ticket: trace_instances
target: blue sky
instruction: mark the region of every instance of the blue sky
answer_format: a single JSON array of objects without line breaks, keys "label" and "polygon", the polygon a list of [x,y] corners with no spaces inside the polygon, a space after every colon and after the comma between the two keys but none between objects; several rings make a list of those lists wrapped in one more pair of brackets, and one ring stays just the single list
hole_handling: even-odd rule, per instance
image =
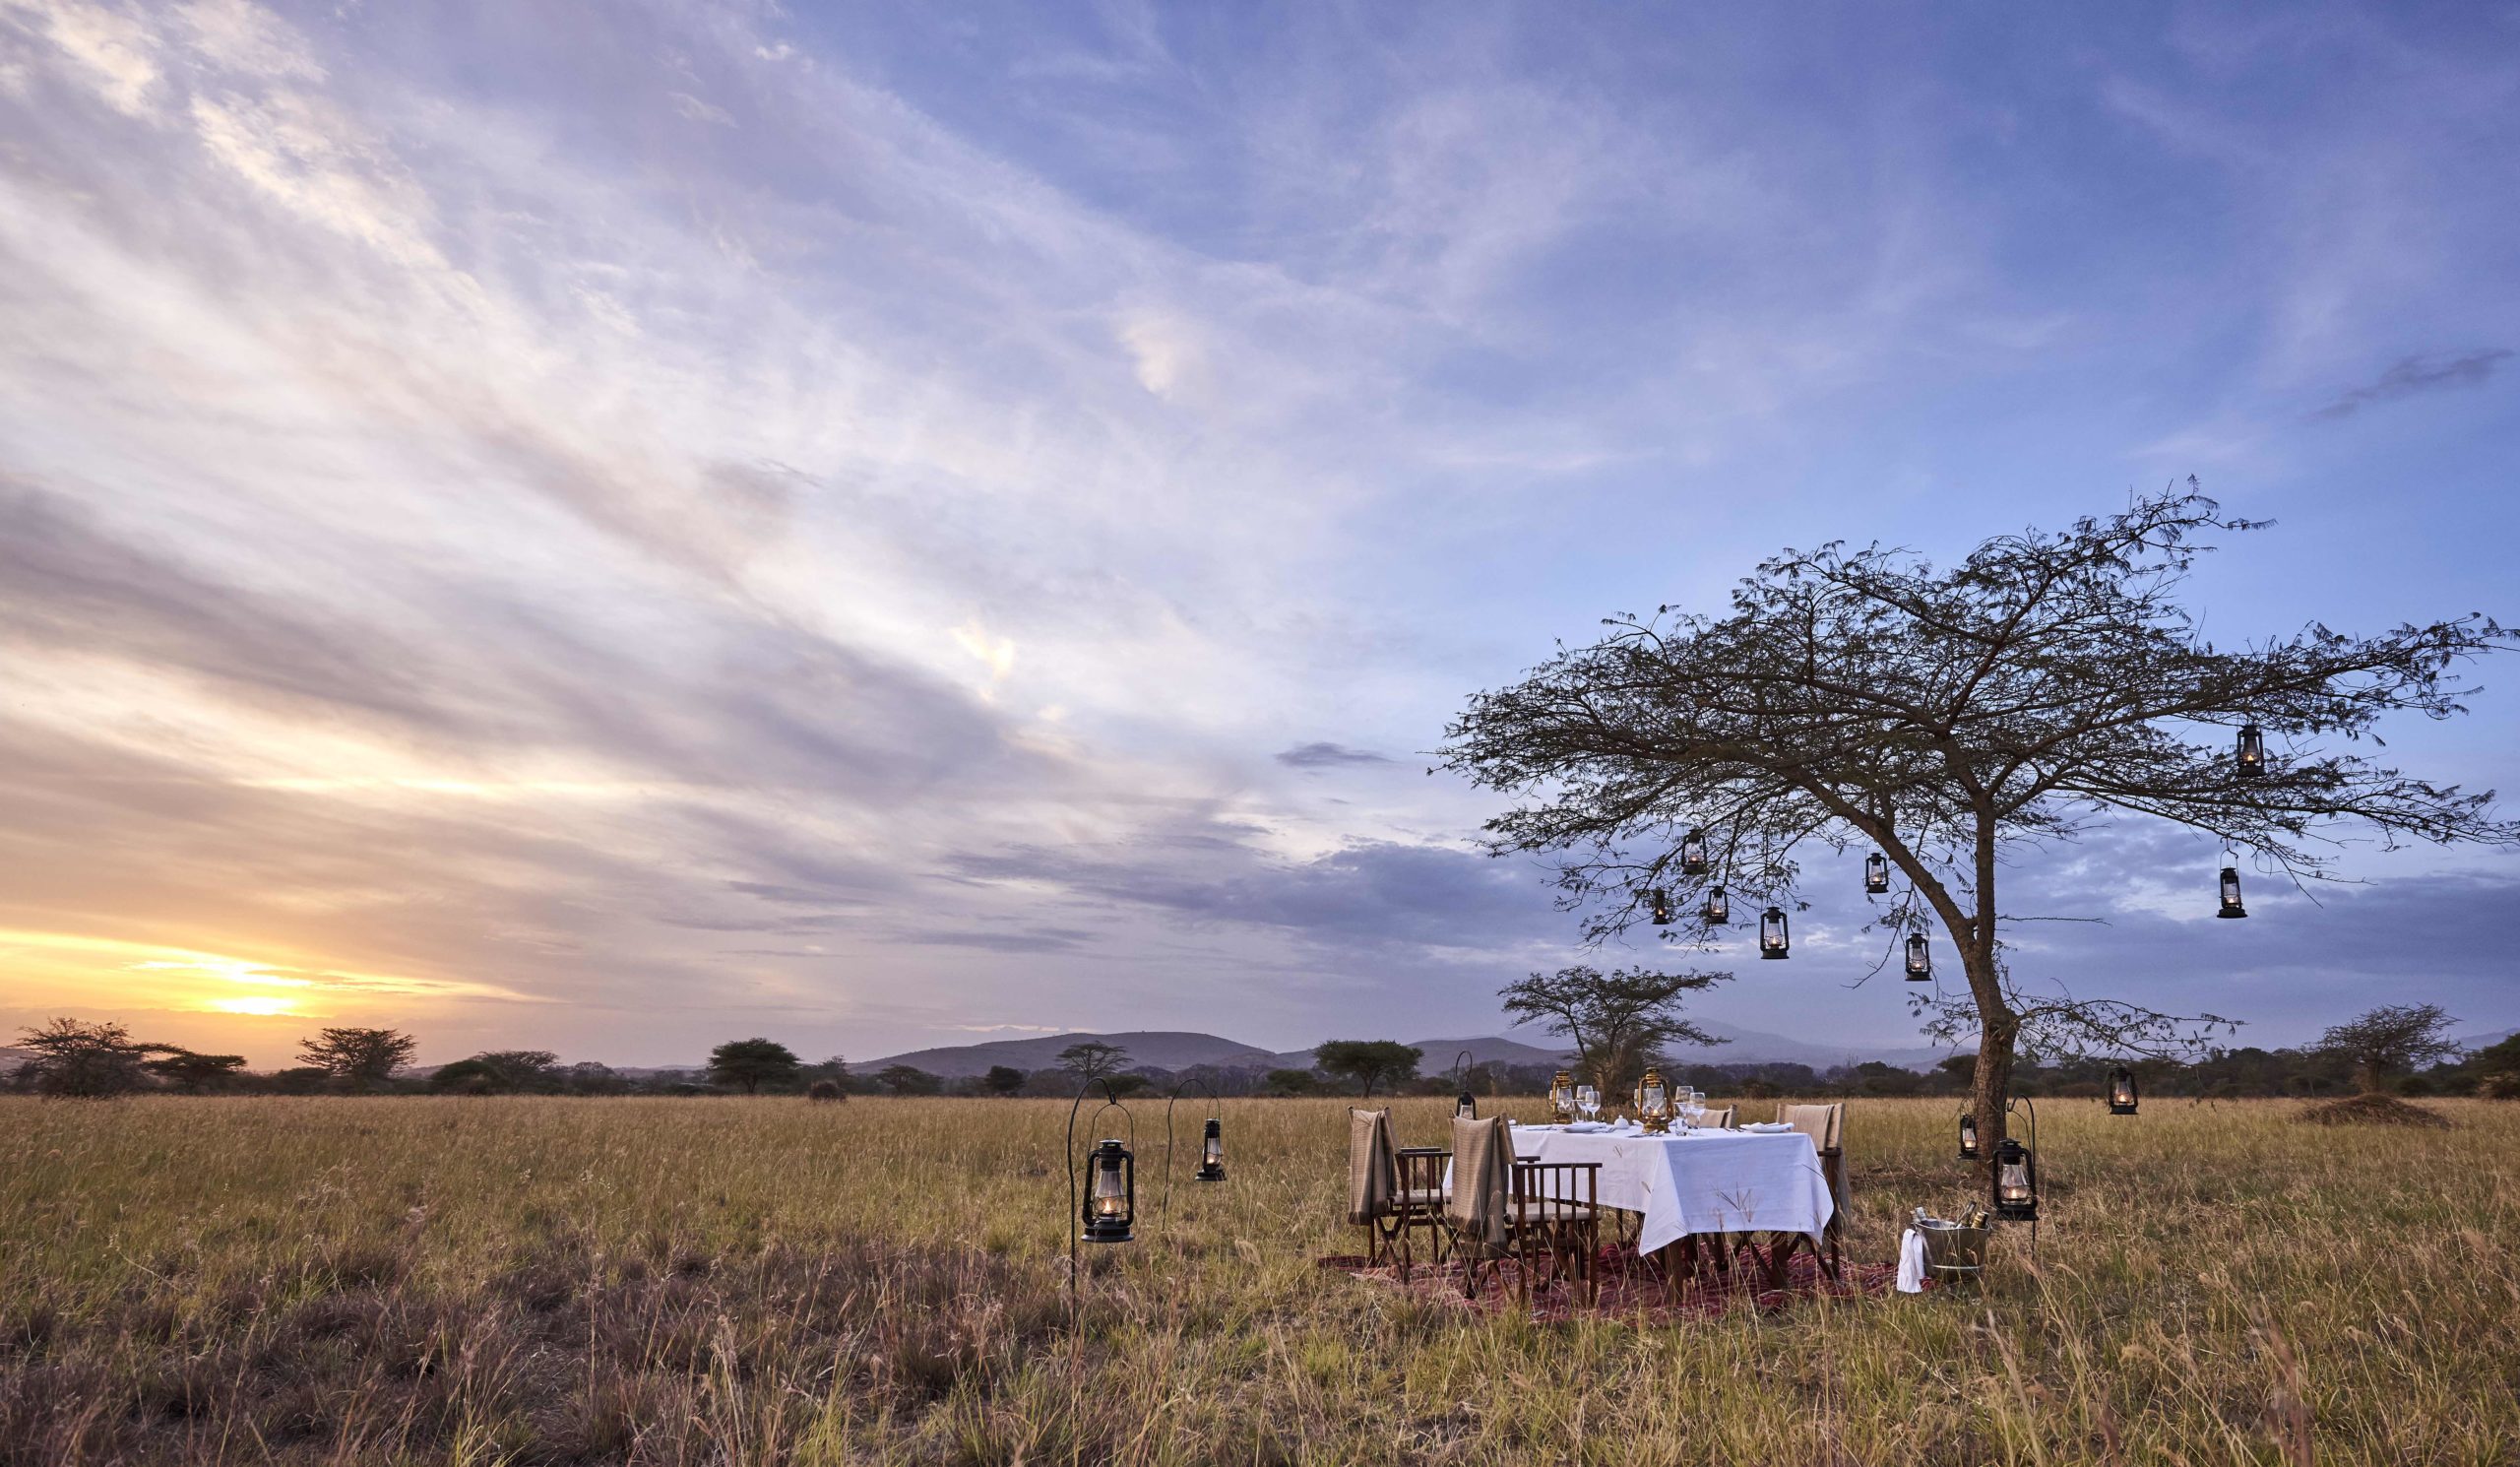
[{"label": "blue sky", "polygon": [[[1469,853],[1492,801],[1423,768],[1450,712],[1617,610],[1718,604],[1731,580],[1780,545],[1880,538],[1947,557],[1986,535],[2066,520],[2193,474],[2234,512],[2280,522],[2212,558],[2192,590],[2219,640],[2514,608],[2520,386],[2520,11],[2508,6],[1969,12],[1942,7],[855,7],[0,3],[0,1023],[77,1011],[274,1062],[313,1020],[403,1022],[434,1060],[511,1043],[631,1063],[688,1059],[715,1039],[762,1031],[819,1055],[1065,1028],[1205,1028],[1262,1044],[1492,1031],[1499,985],[1584,956],[1534,870]],[[2359,856],[2321,908],[2266,889],[2245,925],[2209,921],[2212,849],[2137,829],[2024,861],[2019,890],[2109,925],[2044,928],[2019,961],[2077,990],[2218,1009],[2289,1043],[2378,1001],[2440,999],[2478,1032],[2520,1024],[2520,871],[2507,851]],[[1746,964],[1706,1015],[1829,1043],[1912,1043],[1913,1025],[1822,879],[1792,964]],[[2509,668],[2486,666],[2472,718],[2391,734],[2408,768],[2510,789],[2520,723]]]}]

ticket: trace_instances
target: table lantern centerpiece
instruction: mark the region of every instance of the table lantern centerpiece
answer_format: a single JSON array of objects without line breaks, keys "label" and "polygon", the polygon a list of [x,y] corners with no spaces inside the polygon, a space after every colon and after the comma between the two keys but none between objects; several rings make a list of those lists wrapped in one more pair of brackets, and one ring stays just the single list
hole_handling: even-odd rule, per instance
[{"label": "table lantern centerpiece", "polygon": [[1633,1100],[1640,1122],[1648,1133],[1663,1134],[1670,1132],[1673,1109],[1670,1087],[1658,1069],[1648,1067],[1633,1094]]}]

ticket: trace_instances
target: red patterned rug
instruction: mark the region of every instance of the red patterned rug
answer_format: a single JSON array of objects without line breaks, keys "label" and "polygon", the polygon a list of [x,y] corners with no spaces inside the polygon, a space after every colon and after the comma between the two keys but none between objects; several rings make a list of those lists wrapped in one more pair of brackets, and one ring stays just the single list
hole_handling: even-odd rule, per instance
[{"label": "red patterned rug", "polygon": [[[1605,1246],[1597,1254],[1598,1301],[1587,1302],[1582,1286],[1539,1270],[1533,1282],[1530,1310],[1532,1318],[1551,1322],[1590,1312],[1668,1323],[1712,1317],[1741,1307],[1769,1314],[1812,1299],[1868,1299],[1889,1295],[1896,1281],[1895,1265],[1844,1260],[1840,1277],[1832,1279],[1809,1252],[1797,1251],[1787,1261],[1781,1287],[1773,1287],[1764,1262],[1748,1251],[1737,1255],[1726,1269],[1704,1259],[1674,1282],[1667,1279],[1661,1257],[1640,1257],[1630,1245]],[[1507,1312],[1522,1309],[1517,1263],[1508,1259],[1480,1272],[1475,1296],[1466,1297],[1460,1263],[1416,1264],[1405,1282],[1397,1265],[1371,1265],[1360,1255],[1331,1255],[1316,1260],[1319,1265],[1471,1311]]]}]

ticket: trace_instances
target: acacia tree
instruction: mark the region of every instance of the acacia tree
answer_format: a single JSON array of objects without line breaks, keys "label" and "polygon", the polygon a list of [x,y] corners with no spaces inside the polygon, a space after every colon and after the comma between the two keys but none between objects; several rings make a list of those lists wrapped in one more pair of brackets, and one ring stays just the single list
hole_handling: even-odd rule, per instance
[{"label": "acacia tree", "polygon": [[[2226,515],[2190,483],[2063,531],[1992,538],[1948,570],[1899,548],[1790,550],[1765,562],[1733,592],[1729,615],[1613,616],[1600,642],[1558,654],[1512,686],[1476,695],[1448,731],[1445,766],[1522,801],[1487,824],[1491,853],[1537,853],[1556,860],[1563,906],[1587,911],[1586,935],[1597,942],[1646,918],[1655,889],[1671,893],[1673,942],[1707,947],[1720,935],[1698,901],[1705,885],[1725,885],[1732,902],[1799,907],[1797,852],[1866,843],[1884,854],[1909,883],[1875,918],[1891,938],[1939,925],[1960,954],[1960,985],[1918,1001],[1931,1034],[1978,1041],[1972,1099],[1982,1136],[2000,1138],[2016,1045],[2064,1053],[2169,1054],[2192,1049],[2228,1021],[2016,986],[2005,953],[1997,881],[2007,852],[2073,839],[2112,813],[2148,816],[2204,832],[2300,882],[2333,876],[2328,829],[2339,820],[2375,827],[2383,842],[2510,842],[2520,828],[2491,819],[2490,798],[2405,775],[2348,747],[2394,711],[2443,718],[2462,711],[2453,666],[2513,640],[2480,614],[2355,638],[2321,626],[2226,651],[2203,638],[2176,597],[2207,534],[2263,528]],[[2235,730],[2254,723],[2269,740],[2255,778],[2241,778],[2233,758]],[[1704,830],[1706,870],[1689,872],[1678,849],[1692,827]]]},{"label": "acacia tree", "polygon": [[1129,1058],[1128,1052],[1122,1047],[1098,1040],[1088,1040],[1071,1045],[1060,1051],[1056,1056],[1062,1066],[1078,1076],[1080,1082],[1090,1082],[1099,1077],[1116,1074]]},{"label": "acacia tree", "polygon": [[1546,976],[1536,972],[1498,991],[1502,1008],[1519,1023],[1541,1022],[1547,1031],[1570,1040],[1577,1049],[1579,1064],[1606,1096],[1624,1096],[1663,1046],[1674,1042],[1705,1046],[1726,1043],[1680,1016],[1682,996],[1730,979],[1726,973],[1664,974],[1640,968],[1607,972],[1580,964]]},{"label": "acacia tree", "polygon": [[61,1016],[44,1025],[23,1029],[18,1044],[32,1054],[25,1078],[43,1094],[94,1099],[121,1095],[140,1087],[150,1055],[179,1052],[173,1047],[133,1040],[124,1025],[108,1022],[89,1023]]},{"label": "acacia tree", "polygon": [[2463,1049],[2449,1038],[2449,1028],[2456,1022],[2437,1004],[2387,1005],[2372,1009],[2350,1022],[2327,1029],[2315,1047],[2316,1051],[2348,1061],[2353,1067],[2357,1081],[2365,1094],[2378,1093],[2388,1075],[2412,1069],[2425,1061],[2455,1058]]},{"label": "acacia tree", "polygon": [[1423,1051],[1395,1041],[1327,1041],[1314,1050],[1315,1067],[1327,1075],[1357,1082],[1360,1098],[1369,1098],[1376,1084],[1386,1082],[1395,1087],[1415,1077]]},{"label": "acacia tree", "polygon": [[385,1083],[395,1069],[408,1063],[416,1048],[416,1040],[404,1032],[383,1028],[331,1027],[322,1030],[317,1037],[300,1041],[300,1056],[307,1066],[325,1070],[333,1080],[349,1088],[363,1090]]}]

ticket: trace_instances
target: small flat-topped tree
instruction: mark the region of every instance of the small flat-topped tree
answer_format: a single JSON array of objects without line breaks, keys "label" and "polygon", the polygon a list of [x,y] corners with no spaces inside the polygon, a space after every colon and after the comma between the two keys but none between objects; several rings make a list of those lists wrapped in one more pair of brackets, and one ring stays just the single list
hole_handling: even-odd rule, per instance
[{"label": "small flat-topped tree", "polygon": [[2491,796],[2429,784],[2348,748],[2395,711],[2443,718],[2462,711],[2452,667],[2513,639],[2482,614],[2354,638],[2315,624],[2292,636],[2227,651],[2200,638],[2176,595],[2207,532],[2263,528],[2223,514],[2191,484],[2061,532],[1997,537],[1944,571],[1900,548],[1787,550],[1739,584],[1729,615],[1619,616],[1597,644],[1560,653],[1512,686],[1477,695],[1448,731],[1445,765],[1523,802],[1488,823],[1490,850],[1555,857],[1565,905],[1587,911],[1586,935],[1599,941],[1665,908],[1667,939],[1704,948],[1718,935],[1700,893],[1720,885],[1747,908],[1799,906],[1797,853],[1807,842],[1877,849],[1907,881],[1878,920],[1894,936],[1939,926],[1957,951],[1963,988],[1916,1000],[1933,1033],[1978,1039],[1973,1107],[1987,1152],[2000,1137],[2016,1044],[2061,1052],[2170,1053],[2194,1047],[2223,1020],[2016,988],[2002,962],[1999,863],[2009,847],[2070,840],[2112,813],[2157,818],[2205,832],[2298,881],[2333,876],[2321,832],[2338,821],[2374,828],[2385,842],[2512,842],[2520,827],[2491,818]]}]

